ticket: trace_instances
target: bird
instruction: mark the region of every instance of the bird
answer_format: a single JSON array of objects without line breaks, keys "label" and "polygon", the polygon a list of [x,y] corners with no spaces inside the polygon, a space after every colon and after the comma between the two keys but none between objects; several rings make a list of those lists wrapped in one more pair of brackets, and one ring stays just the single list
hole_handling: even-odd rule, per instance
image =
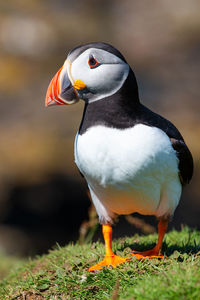
[{"label": "bird", "polygon": [[77,47],[70,51],[63,65],[52,79],[47,90],[45,102],[46,106],[57,105],[68,105],[76,103],[82,99],[85,103],[83,114],[79,129],[76,135],[74,144],[75,162],[80,172],[84,177],[87,183],[91,197],[99,218],[105,243],[105,256],[103,260],[89,268],[90,273],[108,266],[115,267],[131,259],[115,255],[112,249],[112,226],[116,216],[137,213],[144,215],[154,215],[158,220],[158,241],[154,248],[143,252],[132,251],[130,255],[142,260],[149,258],[163,258],[161,251],[163,239],[170,221],[179,202],[183,187],[191,180],[193,173],[193,160],[192,155],[178,129],[168,120],[143,105],[140,100],[136,78],[133,70],[119,50],[109,44],[101,42],[91,42]]}]

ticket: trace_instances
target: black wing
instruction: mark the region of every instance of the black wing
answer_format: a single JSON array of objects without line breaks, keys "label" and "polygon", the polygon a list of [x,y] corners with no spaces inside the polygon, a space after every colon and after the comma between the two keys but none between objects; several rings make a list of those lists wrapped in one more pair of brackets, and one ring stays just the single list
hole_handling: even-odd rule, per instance
[{"label": "black wing", "polygon": [[179,161],[180,178],[183,185],[187,184],[191,180],[193,173],[193,159],[191,154],[187,146],[183,140],[179,140],[172,138],[171,139],[172,145],[177,154]]},{"label": "black wing", "polygon": [[[183,185],[187,184],[191,180],[193,173],[193,159],[191,153],[186,145],[182,136],[178,130],[171,122],[157,114],[153,112],[147,108],[143,106],[143,110],[146,112],[143,115],[143,120],[146,119],[144,123],[148,122],[147,123],[157,127],[161,129],[167,134],[171,141],[174,149],[176,151],[179,162],[180,180]],[[144,117],[145,114],[145,118]]]}]

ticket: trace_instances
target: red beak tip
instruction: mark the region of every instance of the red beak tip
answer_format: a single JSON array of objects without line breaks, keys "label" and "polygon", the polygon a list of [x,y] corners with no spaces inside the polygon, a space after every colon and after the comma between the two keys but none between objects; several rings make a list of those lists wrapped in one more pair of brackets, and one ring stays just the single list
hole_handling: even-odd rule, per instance
[{"label": "red beak tip", "polygon": [[45,107],[54,106],[52,105],[57,105],[57,103],[49,96],[50,97],[46,98],[45,105]]}]

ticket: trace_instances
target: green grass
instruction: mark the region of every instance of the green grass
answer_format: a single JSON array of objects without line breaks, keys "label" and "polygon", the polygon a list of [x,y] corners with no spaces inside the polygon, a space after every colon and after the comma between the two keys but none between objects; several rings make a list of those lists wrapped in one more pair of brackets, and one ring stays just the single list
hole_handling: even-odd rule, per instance
[{"label": "green grass", "polygon": [[[114,269],[106,268],[94,274],[87,272],[87,268],[104,257],[104,245],[98,242],[91,244],[80,245],[76,244],[53,250],[48,254],[30,261],[9,274],[6,278],[2,280],[0,288],[0,299],[49,299],[53,300],[64,299],[166,299],[196,299],[200,299],[200,233],[186,227],[181,232],[173,231],[169,232],[166,236],[163,248],[166,258],[160,261],[156,259],[152,260],[138,261],[134,259]],[[157,239],[157,235],[142,236],[135,235],[133,238],[126,238],[115,240],[113,244],[116,253],[123,256],[128,256],[131,249],[141,250],[151,248]]]}]

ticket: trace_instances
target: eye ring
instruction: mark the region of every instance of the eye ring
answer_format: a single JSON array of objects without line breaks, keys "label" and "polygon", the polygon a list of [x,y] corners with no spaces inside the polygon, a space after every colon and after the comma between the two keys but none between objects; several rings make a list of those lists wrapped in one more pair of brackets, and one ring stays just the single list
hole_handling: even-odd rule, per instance
[{"label": "eye ring", "polygon": [[92,69],[93,69],[99,66],[101,64],[93,57],[95,56],[90,56],[88,62],[89,67]]}]

